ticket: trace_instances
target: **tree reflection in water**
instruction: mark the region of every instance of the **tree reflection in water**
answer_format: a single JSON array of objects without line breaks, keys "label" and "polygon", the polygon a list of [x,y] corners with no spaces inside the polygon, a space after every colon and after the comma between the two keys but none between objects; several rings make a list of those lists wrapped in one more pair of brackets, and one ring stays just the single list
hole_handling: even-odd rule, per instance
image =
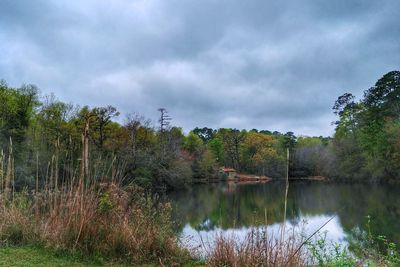
[{"label": "tree reflection in water", "polygon": [[[371,217],[370,227],[372,232],[380,235],[384,235],[396,243],[400,243],[400,198],[398,194],[400,186],[369,184],[346,184],[315,182],[291,182],[288,197],[286,222],[292,226],[299,226],[302,222],[306,222],[306,233],[310,233],[317,229],[333,215],[338,216],[321,230],[327,232],[328,238],[334,241],[357,240],[356,232],[366,231],[367,216]],[[284,218],[284,201],[285,183],[279,182],[272,182],[264,184],[238,185],[225,183],[209,185],[194,186],[188,190],[169,195],[173,205],[173,216],[177,226],[177,231],[181,233],[184,238],[190,236],[194,244],[201,237],[205,240],[212,241],[212,236],[221,232],[229,234],[235,232],[239,239],[247,233],[249,228],[265,226],[265,210],[268,217],[268,231],[275,231]]]}]

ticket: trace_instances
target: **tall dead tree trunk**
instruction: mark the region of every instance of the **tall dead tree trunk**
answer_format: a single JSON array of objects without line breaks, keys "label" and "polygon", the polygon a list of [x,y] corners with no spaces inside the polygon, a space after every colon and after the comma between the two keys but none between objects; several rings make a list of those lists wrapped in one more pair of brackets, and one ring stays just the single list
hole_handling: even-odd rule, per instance
[{"label": "tall dead tree trunk", "polygon": [[58,167],[59,161],[59,153],[60,141],[58,136],[55,148],[55,159],[54,176],[54,186],[56,191],[58,191],[59,173],[59,165]]},{"label": "tall dead tree trunk", "polygon": [[89,169],[89,129],[90,125],[89,120],[85,120],[85,126],[84,131],[82,135],[82,155],[81,174],[81,182],[84,183],[84,182],[89,180],[89,174],[90,176]]},{"label": "tall dead tree trunk", "polygon": [[173,119],[168,115],[168,111],[164,108],[159,108],[158,110],[160,113],[160,117],[159,121],[160,127],[159,125],[160,131],[160,139],[161,155],[161,159],[163,160],[166,154],[166,148],[167,138],[166,133],[169,128],[170,122]]}]

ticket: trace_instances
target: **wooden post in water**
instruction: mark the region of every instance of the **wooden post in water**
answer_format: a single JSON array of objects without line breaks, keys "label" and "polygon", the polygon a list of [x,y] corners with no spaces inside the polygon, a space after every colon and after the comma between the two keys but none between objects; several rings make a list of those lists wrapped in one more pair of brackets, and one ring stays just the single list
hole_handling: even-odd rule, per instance
[{"label": "wooden post in water", "polygon": [[285,200],[284,217],[284,221],[286,221],[287,205],[287,200],[289,185],[289,157],[290,155],[289,148],[287,148],[287,160],[286,165],[287,163],[286,174],[286,181],[285,196]]},{"label": "wooden post in water", "polygon": [[289,155],[289,148],[287,148],[287,154],[286,165],[287,163],[286,170],[286,175],[285,192],[284,210],[283,226],[282,229],[281,238],[281,242],[285,241],[284,240],[284,237],[286,221],[287,205],[287,201],[289,185]]}]

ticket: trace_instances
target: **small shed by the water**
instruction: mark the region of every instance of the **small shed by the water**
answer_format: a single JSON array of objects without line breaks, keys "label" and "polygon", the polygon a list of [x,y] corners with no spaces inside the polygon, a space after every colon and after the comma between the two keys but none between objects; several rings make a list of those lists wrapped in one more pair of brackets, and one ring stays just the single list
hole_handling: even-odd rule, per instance
[{"label": "small shed by the water", "polygon": [[237,173],[235,169],[227,167],[223,167],[222,169],[221,167],[221,171],[225,173],[228,177],[229,178],[235,178]]}]

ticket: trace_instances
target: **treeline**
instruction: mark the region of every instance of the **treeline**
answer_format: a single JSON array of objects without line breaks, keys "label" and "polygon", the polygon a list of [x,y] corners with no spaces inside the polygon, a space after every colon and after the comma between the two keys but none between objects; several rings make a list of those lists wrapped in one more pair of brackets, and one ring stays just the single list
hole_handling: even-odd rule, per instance
[{"label": "treeline", "polygon": [[119,124],[115,119],[121,114],[113,107],[81,107],[59,101],[54,95],[41,97],[37,88],[32,85],[25,85],[19,88],[11,88],[3,80],[0,84],[0,178],[2,187],[56,187],[61,184],[73,183],[75,178],[84,176],[97,181],[109,179],[117,180],[125,184],[135,183],[143,187],[158,191],[184,187],[191,183],[219,177],[219,168],[223,166],[235,168],[239,172],[281,178],[286,176],[286,150],[290,152],[290,177],[323,176],[334,179],[397,179],[400,171],[400,75],[397,70],[384,75],[373,87],[365,91],[363,99],[357,102],[352,94],[347,93],[339,97],[332,108],[339,118],[335,123],[336,128],[334,137],[296,137],[293,132],[284,133],[254,130],[196,128],[185,135],[181,128],[172,126],[171,118],[166,109],[160,109],[160,119],[154,124],[149,120],[137,114],[130,114]]},{"label": "treeline", "polygon": [[363,179],[368,178],[378,180],[391,180],[398,179],[400,175],[400,71],[391,71],[378,80],[374,86],[364,91],[363,98],[357,102],[354,95],[347,93],[337,99],[333,108],[334,112],[338,115],[339,120],[335,122],[336,128],[333,144],[334,152],[336,156],[336,166],[340,170],[338,174],[344,179]]},{"label": "treeline", "polygon": [[[291,132],[284,134],[278,132],[260,131],[255,130],[243,131],[221,129],[217,131],[208,128],[196,129],[192,132],[198,135],[214,154],[221,165],[230,166],[244,172],[263,174],[275,177],[285,177],[285,165],[286,147],[290,153],[290,160],[289,177],[323,176],[333,180],[358,181],[397,181],[400,177],[400,71],[391,71],[378,80],[375,85],[365,91],[362,99],[357,101],[351,93],[345,93],[336,100],[333,106],[333,112],[338,116],[338,120],[332,123],[336,126],[334,137],[313,137],[301,136],[297,137]],[[216,147],[223,147],[221,156],[219,156]]]},{"label": "treeline", "polygon": [[224,147],[222,156],[218,156],[220,165],[231,166],[244,172],[264,174],[276,177],[284,177],[286,147],[290,152],[290,164],[289,173],[290,177],[322,176],[334,180],[357,181],[397,181],[400,177],[400,71],[391,71],[378,80],[375,85],[365,91],[362,99],[357,101],[351,93],[345,93],[336,100],[333,106],[333,112],[338,116],[338,120],[334,122],[335,128],[335,133],[333,137],[313,137],[301,136],[297,137],[291,132],[284,134],[278,132],[260,131],[255,130],[245,131],[228,130],[229,135],[225,135],[225,128],[215,131],[208,128],[196,129],[192,132],[201,137],[211,150],[218,155],[214,146]]},{"label": "treeline", "polygon": [[79,176],[101,182],[107,179],[117,180],[125,184],[135,183],[143,187],[158,191],[179,188],[191,183],[220,177],[219,168],[223,166],[233,167],[241,172],[263,175],[279,178],[285,176],[285,164],[286,146],[293,142],[293,133],[282,134],[277,132],[250,130],[223,129],[197,128],[185,135],[181,128],[172,126],[171,119],[166,109],[160,109],[160,119],[154,124],[149,120],[137,114],[129,114],[121,125],[114,120],[121,114],[113,107],[81,107],[59,101],[54,95],[41,97],[38,88],[32,85],[25,85],[19,88],[11,88],[3,81],[0,85],[0,177],[2,187],[20,189],[26,186],[31,189],[38,187],[56,188],[63,184],[73,183]]},{"label": "treeline", "polygon": [[293,158],[291,162],[291,176],[323,175],[335,180],[370,181],[397,181],[400,177],[400,71],[391,71],[378,80],[375,85],[365,91],[362,99],[358,100],[350,93],[345,93],[336,100],[333,106],[333,112],[338,116],[338,120],[332,123],[336,126],[333,138],[297,138]]}]

